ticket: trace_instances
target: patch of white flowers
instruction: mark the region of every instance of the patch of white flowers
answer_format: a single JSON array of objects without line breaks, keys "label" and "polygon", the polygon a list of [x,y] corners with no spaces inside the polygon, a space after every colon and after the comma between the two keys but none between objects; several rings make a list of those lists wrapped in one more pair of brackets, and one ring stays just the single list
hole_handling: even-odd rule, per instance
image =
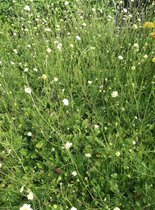
[{"label": "patch of white flowers", "polygon": [[25,204],[19,209],[22,210],[34,210],[32,209],[30,204]]},{"label": "patch of white flowers", "polygon": [[118,91],[113,91],[111,94],[112,97],[114,98],[118,97]]},{"label": "patch of white flowers", "polygon": [[62,100],[62,102],[64,106],[68,106],[69,104],[69,100],[65,98],[65,99]]}]

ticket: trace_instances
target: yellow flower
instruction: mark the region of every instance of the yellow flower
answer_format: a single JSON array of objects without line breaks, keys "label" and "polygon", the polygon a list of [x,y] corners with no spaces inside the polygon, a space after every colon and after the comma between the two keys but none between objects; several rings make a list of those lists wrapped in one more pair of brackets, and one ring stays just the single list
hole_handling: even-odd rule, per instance
[{"label": "yellow flower", "polygon": [[143,26],[145,28],[155,28],[155,22],[145,22]]},{"label": "yellow flower", "polygon": [[153,32],[150,34],[152,37],[153,38],[155,38],[155,32]]},{"label": "yellow flower", "polygon": [[155,63],[155,57],[153,57],[152,60],[153,63]]}]

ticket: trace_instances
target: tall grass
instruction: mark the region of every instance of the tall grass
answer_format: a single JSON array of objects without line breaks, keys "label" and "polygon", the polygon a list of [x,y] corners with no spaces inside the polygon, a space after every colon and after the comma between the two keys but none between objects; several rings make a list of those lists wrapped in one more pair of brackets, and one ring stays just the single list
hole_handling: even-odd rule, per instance
[{"label": "tall grass", "polygon": [[[154,41],[150,34],[154,30],[141,27],[145,21],[154,21],[154,17],[150,15],[146,18],[143,14],[137,15],[136,11],[131,15],[125,12],[116,19],[116,9],[108,6],[108,1],[60,1],[14,1],[1,3],[0,53],[0,146],[0,209],[13,210],[20,209],[25,204],[30,204],[33,210],[64,209],[93,210],[97,209],[104,210],[130,210],[155,209],[155,195],[154,184],[155,172],[154,145],[155,123],[154,109],[155,105],[155,79],[154,70],[155,66],[152,60],[155,52]],[[153,6],[149,5],[149,10],[153,15]]]}]

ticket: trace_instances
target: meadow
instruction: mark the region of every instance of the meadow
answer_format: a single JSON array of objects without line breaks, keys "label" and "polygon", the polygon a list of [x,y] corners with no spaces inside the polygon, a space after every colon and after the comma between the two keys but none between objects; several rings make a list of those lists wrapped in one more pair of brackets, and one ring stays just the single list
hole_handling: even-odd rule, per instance
[{"label": "meadow", "polygon": [[155,204],[155,72],[155,25],[154,4],[149,4],[146,9],[140,8],[123,8],[123,1],[117,1],[117,8],[106,0],[39,0],[11,1],[1,1],[0,10],[0,140],[0,210],[155,210]]}]

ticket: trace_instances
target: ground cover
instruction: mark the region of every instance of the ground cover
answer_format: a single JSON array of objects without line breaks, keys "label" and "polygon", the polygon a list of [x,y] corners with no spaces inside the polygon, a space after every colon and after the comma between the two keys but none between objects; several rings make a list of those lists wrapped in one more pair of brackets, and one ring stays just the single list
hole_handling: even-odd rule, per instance
[{"label": "ground cover", "polygon": [[147,9],[139,14],[137,8],[130,10],[120,5],[121,12],[106,1],[55,1],[45,0],[15,1],[2,1],[0,8],[0,144],[0,209],[13,210],[47,210],[54,209],[63,210],[67,209],[76,210],[151,210],[155,209],[155,160],[154,155],[155,123],[155,19],[153,15],[154,5],[149,5]]}]

